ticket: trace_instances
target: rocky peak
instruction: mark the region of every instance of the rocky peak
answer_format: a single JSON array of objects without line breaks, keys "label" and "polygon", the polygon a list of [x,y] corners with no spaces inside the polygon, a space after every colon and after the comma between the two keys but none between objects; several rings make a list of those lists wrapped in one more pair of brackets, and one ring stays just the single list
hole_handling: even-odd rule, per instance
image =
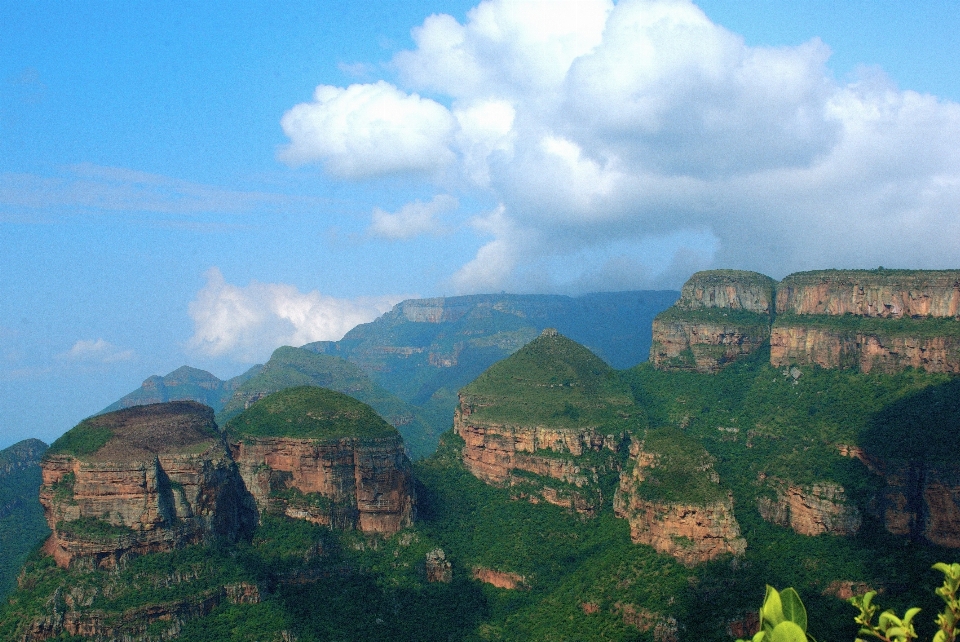
[{"label": "rocky peak", "polygon": [[213,409],[194,402],[183,401],[132,407],[85,420],[56,440],[43,458],[40,498],[48,524],[53,532],[44,549],[63,567],[78,559],[97,565],[111,566],[130,554],[167,550],[216,536],[232,541],[249,533],[256,521],[255,511],[213,418]]},{"label": "rocky peak", "polygon": [[774,310],[774,296],[776,281],[765,275],[756,272],[737,270],[711,270],[697,272],[683,285],[680,298],[676,305],[679,309],[692,310],[711,308],[718,308],[730,310],[740,310],[769,315]]}]

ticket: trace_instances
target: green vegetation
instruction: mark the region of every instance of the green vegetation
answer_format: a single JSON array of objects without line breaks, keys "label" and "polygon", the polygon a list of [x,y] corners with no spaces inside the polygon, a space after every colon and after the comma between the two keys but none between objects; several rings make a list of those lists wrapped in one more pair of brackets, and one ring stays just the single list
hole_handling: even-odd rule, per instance
[{"label": "green vegetation", "polygon": [[941,318],[935,317],[913,318],[906,317],[897,319],[888,318],[864,317],[850,314],[842,315],[801,315],[789,313],[784,313],[777,316],[774,327],[805,327],[826,330],[844,337],[854,337],[859,334],[869,335],[885,338],[905,337],[909,338],[926,339],[937,338],[960,339],[960,322],[952,318]]},{"label": "green vegetation", "polygon": [[657,315],[656,320],[665,323],[678,321],[734,326],[762,336],[769,333],[769,329],[771,322],[771,315],[757,313],[745,310],[737,310],[713,307],[707,308],[685,309],[677,307],[671,307]]},{"label": "green vegetation", "polygon": [[112,428],[97,421],[96,416],[83,421],[53,442],[47,452],[48,455],[61,454],[81,457],[93,454],[105,445],[115,435]]},{"label": "green vegetation", "polygon": [[644,471],[645,479],[636,487],[636,492],[645,499],[654,501],[705,504],[713,503],[726,497],[726,489],[719,484],[713,469],[713,457],[695,440],[676,428],[666,427],[646,431],[642,437],[643,449],[654,454],[654,465]]},{"label": "green vegetation", "polygon": [[636,428],[643,414],[634,406],[629,390],[620,380],[616,372],[584,347],[560,335],[544,334],[508,358],[493,365],[472,383],[461,390],[461,395],[474,409],[477,417],[491,420],[514,422],[524,425],[542,424],[564,428],[597,427],[612,433]]},{"label": "green vegetation", "polygon": [[283,390],[263,398],[227,424],[224,431],[238,437],[285,437],[324,440],[347,438],[369,439],[384,438],[397,436],[397,431],[376,414],[370,407],[345,394],[319,387],[302,386]]},{"label": "green vegetation", "polygon": [[236,391],[216,418],[222,426],[243,412],[249,400],[285,389],[302,386],[317,386],[341,392],[371,406],[384,420],[398,428],[404,438],[405,444],[414,458],[428,455],[435,447],[437,431],[433,428],[428,413],[401,400],[375,383],[360,367],[337,356],[318,354],[310,350],[285,346],[275,350],[269,361],[254,375],[237,387]]},{"label": "green vegetation", "polygon": [[64,538],[91,542],[109,542],[133,534],[133,530],[129,526],[113,524],[103,519],[91,517],[83,517],[75,520],[61,521],[56,524],[56,529]]},{"label": "green vegetation", "polygon": [[38,499],[38,490],[41,484],[40,459],[48,446],[39,440],[31,439],[20,442],[0,451],[0,598],[4,597],[16,584],[15,580],[30,551],[50,534]]}]

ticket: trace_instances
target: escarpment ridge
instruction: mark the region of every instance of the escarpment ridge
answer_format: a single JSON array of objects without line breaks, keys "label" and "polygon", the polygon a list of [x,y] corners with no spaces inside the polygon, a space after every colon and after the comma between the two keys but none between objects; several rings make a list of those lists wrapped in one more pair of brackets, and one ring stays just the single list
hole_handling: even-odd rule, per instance
[{"label": "escarpment ridge", "polygon": [[650,359],[659,369],[715,372],[736,360],[757,350],[769,340],[772,366],[815,365],[826,368],[854,368],[861,371],[898,372],[910,367],[931,372],[960,373],[960,271],[880,270],[823,270],[791,274],[778,283],[757,273],[726,270],[696,272],[684,286],[678,303],[655,318]]}]

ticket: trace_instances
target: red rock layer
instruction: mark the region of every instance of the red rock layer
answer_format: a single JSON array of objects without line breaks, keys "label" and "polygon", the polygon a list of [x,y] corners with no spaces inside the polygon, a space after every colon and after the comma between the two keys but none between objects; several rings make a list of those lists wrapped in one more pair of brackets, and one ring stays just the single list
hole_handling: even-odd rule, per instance
[{"label": "red rock layer", "polygon": [[871,317],[960,317],[960,271],[919,271],[907,274],[865,272],[861,273],[841,272],[801,273],[787,277],[777,286],[776,313],[843,315],[848,314]]},{"label": "red rock layer", "polygon": [[[170,550],[215,535],[233,539],[252,525],[255,515],[233,464],[221,443],[207,444],[205,452],[156,456],[151,460],[119,462],[99,461],[82,461],[68,455],[47,456],[42,463],[42,482],[40,497],[48,524],[53,532],[44,549],[62,566],[68,566],[79,557],[98,565],[111,567],[128,554]],[[94,518],[131,529],[128,534],[103,541],[71,537],[57,525],[82,518]]]},{"label": "red rock layer", "polygon": [[529,477],[517,476],[519,471],[562,482],[564,488],[542,485],[533,492],[517,495],[535,502],[544,501],[590,515],[598,508],[592,487],[598,482],[598,470],[576,459],[587,453],[608,450],[614,453],[620,446],[620,435],[602,435],[594,428],[573,429],[542,426],[524,426],[476,419],[468,400],[462,399],[455,413],[454,430],[465,442],[462,456],[465,466],[478,478],[492,485],[529,487],[532,483]]},{"label": "red rock layer", "polygon": [[798,324],[774,326],[770,337],[771,347],[771,365],[778,367],[797,364],[818,365],[825,368],[858,368],[863,372],[896,373],[908,367],[923,369],[929,372],[960,373],[960,341],[952,337],[935,337],[915,338],[898,336],[886,337],[861,332],[851,333]]},{"label": "red rock layer", "polygon": [[509,589],[526,588],[526,581],[524,577],[515,573],[500,571],[481,567],[473,568],[473,577],[483,582],[499,588]]},{"label": "red rock layer", "polygon": [[776,499],[759,498],[757,502],[759,511],[763,519],[792,529],[799,534],[811,536],[827,533],[837,535],[852,535],[857,533],[862,522],[862,517],[857,509],[848,503],[843,488],[836,484],[827,482],[805,486],[801,486],[776,483]]},{"label": "red rock layer", "polygon": [[887,530],[896,535],[908,536],[914,539],[923,539],[943,547],[960,548],[960,469],[947,467],[931,468],[907,464],[878,463],[886,482],[882,506],[882,514]]},{"label": "red rock layer", "polygon": [[682,287],[680,300],[676,304],[678,308],[685,309],[719,308],[748,311],[761,314],[769,315],[774,307],[774,280],[764,275],[753,272],[729,270],[712,270],[695,273]]},{"label": "red rock layer", "polygon": [[245,482],[262,510],[276,503],[274,492],[291,488],[306,494],[315,492],[331,501],[329,509],[287,505],[284,510],[290,516],[342,528],[355,528],[367,533],[393,534],[412,523],[414,509],[413,486],[410,461],[404,453],[401,437],[364,440],[349,438],[325,442],[308,439],[278,438],[246,438],[230,446]]},{"label": "red rock layer", "polygon": [[715,373],[738,358],[751,353],[761,346],[769,338],[769,326],[742,326],[734,324],[721,324],[682,320],[665,320],[657,318],[653,323],[653,337],[649,360],[659,369],[688,370],[706,373]]}]

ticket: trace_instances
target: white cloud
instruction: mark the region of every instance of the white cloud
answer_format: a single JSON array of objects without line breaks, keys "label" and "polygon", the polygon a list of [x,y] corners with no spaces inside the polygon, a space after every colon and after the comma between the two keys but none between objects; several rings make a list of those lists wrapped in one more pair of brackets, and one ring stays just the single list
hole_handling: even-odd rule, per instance
[{"label": "white cloud", "polygon": [[345,88],[322,85],[316,88],[313,102],[296,105],[284,115],[281,121],[282,128],[291,141],[280,153],[280,159],[293,164],[321,161],[328,173],[341,178],[358,179],[412,171],[429,172],[440,168],[454,160],[448,147],[454,128],[454,118],[443,105],[415,94],[407,94],[383,81],[372,84],[355,84]]},{"label": "white cloud", "polygon": [[302,293],[293,285],[252,282],[244,288],[227,283],[219,269],[215,267],[206,272],[207,283],[189,304],[189,313],[194,323],[194,334],[188,343],[190,349],[208,356],[227,357],[240,362],[250,363],[266,360],[274,349],[282,345],[298,346],[320,340],[337,340],[358,324],[368,322],[385,312],[404,297],[361,298],[352,300],[324,296],[317,291]]},{"label": "white cloud", "polygon": [[429,203],[424,203],[418,200],[403,206],[395,213],[391,214],[379,208],[375,208],[372,215],[372,221],[367,234],[383,238],[398,240],[407,239],[426,234],[436,234],[442,231],[443,227],[436,217],[441,214],[454,210],[458,207],[458,200],[450,195],[436,195]]},{"label": "white cloud", "polygon": [[[830,47],[818,39],[788,47],[747,46],[743,38],[716,24],[689,0],[572,0],[568,3],[515,0],[485,0],[469,12],[463,25],[448,15],[432,15],[411,32],[417,46],[394,57],[402,88],[379,83],[402,98],[426,91],[450,105],[447,123],[433,139],[448,152],[441,193],[456,193],[464,204],[476,196],[502,204],[499,210],[473,226],[486,241],[449,281],[459,291],[558,288],[542,268],[563,260],[562,282],[574,287],[637,268],[652,286],[680,278],[685,266],[711,265],[759,270],[778,277],[792,271],[828,267],[956,267],[960,258],[960,105],[895,87],[880,70],[866,69],[851,83],[838,83],[828,66]],[[336,110],[344,125],[337,136],[367,140],[364,127],[351,128],[352,118],[364,122],[367,107],[342,104]],[[660,238],[675,239],[675,259],[650,256],[641,249]],[[346,176],[378,174],[380,161],[352,151],[351,163],[370,162],[369,169],[339,172]],[[399,229],[416,229],[417,217],[389,219]],[[416,133],[421,121],[413,118],[409,130]]]},{"label": "white cloud", "polygon": [[135,352],[129,349],[123,350],[101,338],[94,340],[78,340],[67,352],[60,354],[61,358],[67,359],[72,361],[90,363],[102,363],[106,364],[132,360],[135,356]]}]

